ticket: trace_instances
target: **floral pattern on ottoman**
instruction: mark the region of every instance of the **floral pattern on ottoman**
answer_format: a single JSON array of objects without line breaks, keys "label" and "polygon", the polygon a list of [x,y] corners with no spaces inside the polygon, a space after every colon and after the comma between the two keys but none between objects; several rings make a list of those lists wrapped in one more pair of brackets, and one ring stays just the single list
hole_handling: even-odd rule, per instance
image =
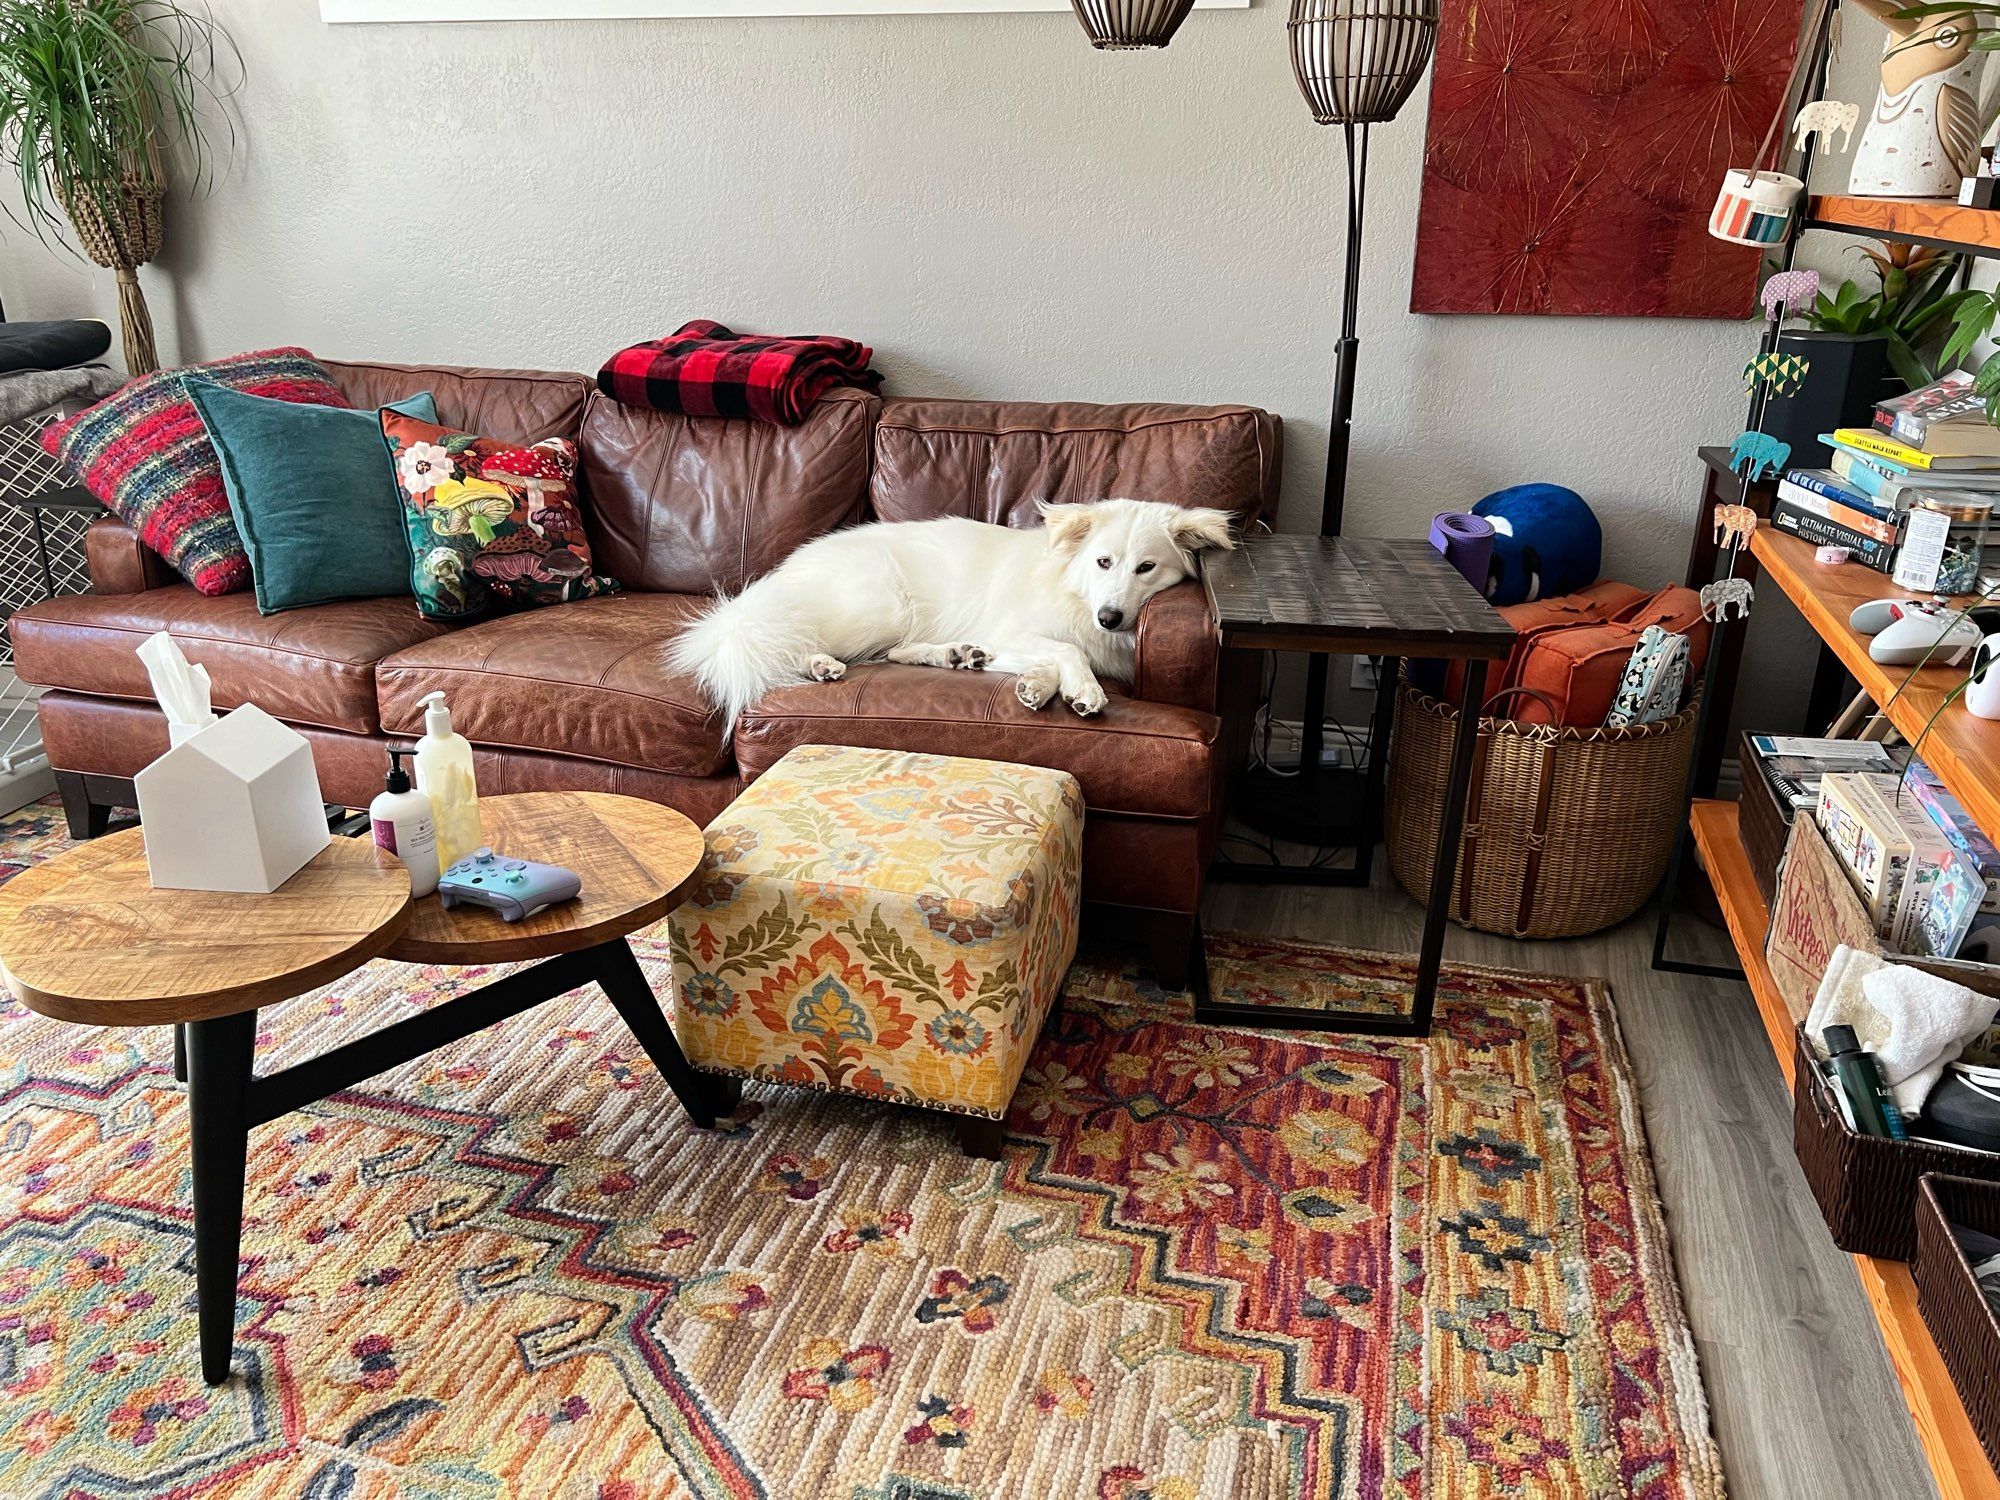
[{"label": "floral pattern on ottoman", "polygon": [[712,1070],[1001,1118],[1069,964],[1077,942],[1082,797],[1069,774],[1032,766],[879,750],[804,745],[784,756],[706,829],[706,855],[695,893],[671,919],[675,974],[674,1029],[693,1063]]}]

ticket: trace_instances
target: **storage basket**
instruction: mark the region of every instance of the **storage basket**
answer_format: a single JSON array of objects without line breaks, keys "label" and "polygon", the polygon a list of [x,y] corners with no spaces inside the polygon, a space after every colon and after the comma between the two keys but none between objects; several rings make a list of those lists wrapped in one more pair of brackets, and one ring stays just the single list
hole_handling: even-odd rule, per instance
[{"label": "storage basket", "polygon": [[[1664,875],[1680,825],[1681,791],[1695,746],[1696,704],[1653,724],[1614,729],[1522,724],[1493,716],[1493,707],[1514,695],[1542,696],[1516,687],[1494,695],[1480,724],[1450,916],[1463,926],[1517,938],[1553,938],[1586,934],[1622,921],[1643,906]],[[1402,886],[1421,901],[1428,892],[1458,713],[1453,707],[1405,681],[1401,682],[1389,763],[1385,839],[1391,867]]]},{"label": "storage basket", "polygon": [[1801,1026],[1795,1033],[1794,1104],[1794,1147],[1809,1187],[1836,1244],[1845,1251],[1908,1262],[1916,1252],[1918,1181],[1928,1172],[1985,1180],[2000,1179],[2000,1156],[1927,1142],[1899,1141],[1858,1133],[1848,1128]]},{"label": "storage basket", "polygon": [[1912,1266],[1920,1315],[1930,1331],[1989,1460],[2000,1468],[2000,1324],[1976,1282],[1970,1262],[1948,1226],[1952,1223],[2000,1237],[2000,1185],[1958,1177],[1928,1174],[1921,1179],[1917,1209],[1916,1256]]}]

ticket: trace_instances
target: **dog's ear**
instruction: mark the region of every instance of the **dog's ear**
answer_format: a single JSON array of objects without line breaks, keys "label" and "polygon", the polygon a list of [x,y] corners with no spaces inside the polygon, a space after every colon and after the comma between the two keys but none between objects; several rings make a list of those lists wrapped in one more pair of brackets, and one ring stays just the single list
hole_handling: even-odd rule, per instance
[{"label": "dog's ear", "polygon": [[1229,550],[1236,547],[1237,541],[1231,529],[1233,518],[1230,512],[1217,508],[1197,507],[1182,510],[1169,525],[1169,533],[1174,545],[1186,555],[1213,549]]},{"label": "dog's ear", "polygon": [[1036,506],[1045,527],[1051,547],[1059,553],[1073,553],[1087,536],[1095,520],[1093,507],[1083,504],[1058,504],[1037,500]]}]

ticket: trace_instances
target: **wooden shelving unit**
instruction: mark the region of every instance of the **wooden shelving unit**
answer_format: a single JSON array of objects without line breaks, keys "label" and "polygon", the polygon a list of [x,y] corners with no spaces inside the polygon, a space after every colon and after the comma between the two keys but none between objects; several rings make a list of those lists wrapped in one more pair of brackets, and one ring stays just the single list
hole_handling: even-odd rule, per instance
[{"label": "wooden shelving unit", "polygon": [[1921,243],[1977,255],[2000,256],[2000,211],[1965,208],[1950,200],[1877,198],[1842,195],[1818,195],[1808,198],[1803,227]]},{"label": "wooden shelving unit", "polygon": [[[1942,1500],[2000,1500],[2000,1478],[1988,1461],[1934,1343],[1917,1310],[1916,1295],[1909,1268],[1901,1263],[1856,1255],[1852,1259],[1875,1316]],[[1697,800],[1691,815],[1692,829],[1780,1066],[1790,1081],[1793,1052],[1793,1024],[1762,956],[1769,915],[1738,830],[1737,804]]]}]

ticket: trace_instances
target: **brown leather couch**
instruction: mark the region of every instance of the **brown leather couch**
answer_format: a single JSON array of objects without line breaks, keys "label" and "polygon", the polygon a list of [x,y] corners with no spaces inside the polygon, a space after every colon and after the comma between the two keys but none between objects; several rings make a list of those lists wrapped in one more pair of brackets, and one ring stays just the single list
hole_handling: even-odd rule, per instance
[{"label": "brown leather couch", "polygon": [[576,439],[597,566],[625,586],[613,597],[454,626],[422,620],[409,597],[346,602],[260,617],[250,593],[202,597],[112,517],[93,523],[86,542],[94,593],[39,603],[12,618],[18,674],[40,687],[43,738],[77,836],[102,830],[108,807],[129,798],[131,776],[168,746],[135,646],[164,627],[210,675],[218,709],[253,700],[309,737],[327,799],[362,806],[382,787],[385,740],[421,733],[420,695],[443,688],[459,730],[473,742],[483,792],[586,787],[657,799],[704,823],[793,745],[834,743],[986,757],[1058,767],[1076,775],[1086,795],[1085,898],[1140,917],[1165,971],[1178,969],[1219,820],[1224,786],[1218,641],[1198,584],[1184,583],[1151,600],[1139,619],[1137,671],[1097,719],[1020,706],[1006,677],[882,664],[855,669],[841,683],[783,688],[755,704],[727,738],[689,679],[667,671],[660,649],[711,591],[738,589],[809,539],[851,522],[961,515],[1016,525],[1034,524],[1033,503],[1125,496],[1225,506],[1248,521],[1275,508],[1282,440],[1279,419],[1256,408],[884,400],[852,390],[833,391],[798,429],[642,412],[605,399],[579,374],[331,362],[335,378],[356,406],[375,406],[430,389],[446,424],[506,439]]}]

